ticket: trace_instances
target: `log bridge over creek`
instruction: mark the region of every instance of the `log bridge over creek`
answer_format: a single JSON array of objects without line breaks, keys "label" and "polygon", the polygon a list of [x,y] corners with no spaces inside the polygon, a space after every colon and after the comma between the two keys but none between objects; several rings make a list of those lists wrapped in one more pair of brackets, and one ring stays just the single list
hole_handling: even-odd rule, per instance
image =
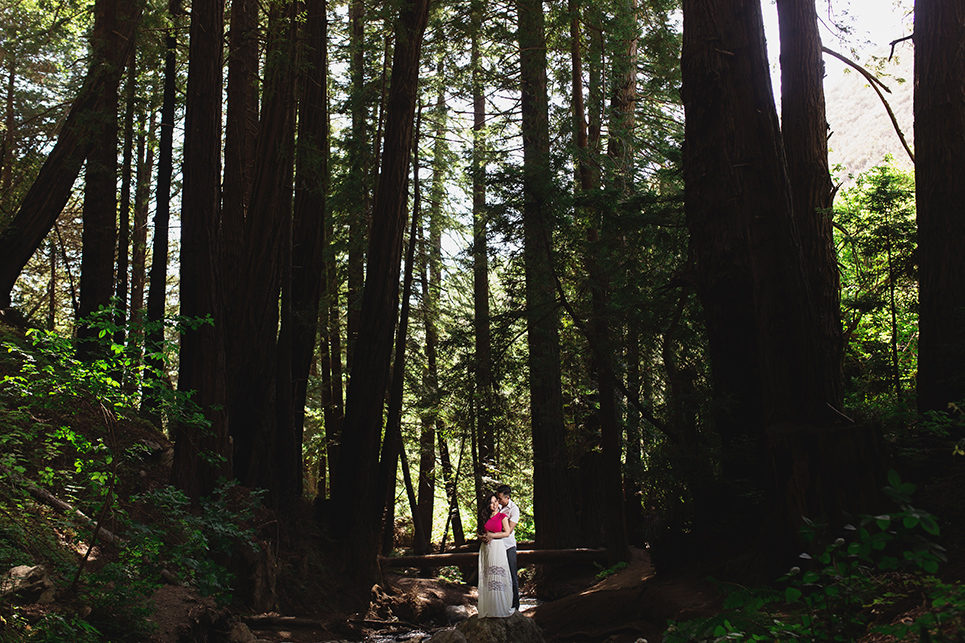
[{"label": "log bridge over creek", "polygon": [[[602,548],[577,548],[575,549],[523,549],[517,551],[517,559],[519,567],[523,567],[529,564],[540,563],[587,562],[606,562],[606,550]],[[419,555],[411,555],[384,557],[380,555],[379,560],[381,567],[425,567],[456,566],[476,563],[478,556],[478,551],[458,551],[453,552]]]}]

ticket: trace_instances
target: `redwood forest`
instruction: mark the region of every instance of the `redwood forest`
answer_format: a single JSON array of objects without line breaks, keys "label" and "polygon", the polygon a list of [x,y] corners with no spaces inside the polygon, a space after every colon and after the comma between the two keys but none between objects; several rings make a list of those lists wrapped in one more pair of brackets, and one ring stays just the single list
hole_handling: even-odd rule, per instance
[{"label": "redwood forest", "polygon": [[0,642],[311,642],[752,641],[964,641],[965,622],[965,0],[0,0]]}]

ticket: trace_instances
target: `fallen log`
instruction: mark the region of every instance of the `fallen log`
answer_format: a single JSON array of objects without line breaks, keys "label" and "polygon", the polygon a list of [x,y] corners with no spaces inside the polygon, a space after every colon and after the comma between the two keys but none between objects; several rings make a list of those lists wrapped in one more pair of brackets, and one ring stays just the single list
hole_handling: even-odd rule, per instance
[{"label": "fallen log", "polygon": [[[75,517],[89,527],[97,527],[96,522],[78,509],[37,485],[5,467],[0,467],[0,472],[25,488],[35,500],[54,508],[69,516]],[[102,526],[98,530],[97,537],[104,541],[116,546],[122,543],[122,539]]]},{"label": "fallen log", "polygon": [[[539,563],[547,563],[593,561],[602,562],[606,560],[606,549],[577,548],[569,549],[517,550],[517,559],[520,567],[530,564]],[[392,557],[379,557],[380,564],[384,567],[400,567],[445,566],[475,563],[478,558],[478,552],[455,552],[453,553],[398,556]]]}]

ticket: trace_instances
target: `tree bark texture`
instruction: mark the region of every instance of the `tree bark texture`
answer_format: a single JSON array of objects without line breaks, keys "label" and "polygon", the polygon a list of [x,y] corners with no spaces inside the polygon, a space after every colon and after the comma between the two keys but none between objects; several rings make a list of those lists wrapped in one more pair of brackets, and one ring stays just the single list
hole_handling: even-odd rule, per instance
[{"label": "tree bark texture", "polygon": [[[286,492],[294,499],[301,495],[301,448],[304,429],[304,413],[309,371],[313,357],[323,292],[328,286],[325,257],[329,241],[326,235],[328,220],[327,203],[329,140],[326,87],[327,81],[327,25],[325,0],[310,0],[305,5],[306,17],[300,55],[302,70],[299,93],[299,131],[296,155],[296,186],[293,215],[291,296],[292,356],[291,372],[292,386],[291,426],[278,429],[290,431],[295,449],[290,455],[289,464],[279,463],[290,471]],[[331,368],[326,360],[324,368]]]},{"label": "tree bark texture", "polygon": [[103,109],[100,100],[109,87],[116,86],[134,45],[134,34],[143,12],[144,0],[121,2],[114,0],[99,0],[95,9],[96,21],[103,23],[107,14],[112,14],[111,29],[105,32],[106,27],[95,28],[95,39],[103,35],[102,55],[93,55],[89,71],[70,109],[52,150],[9,224],[0,233],[0,307],[9,307],[11,291],[21,271],[43,240],[68,201],[75,181],[94,141],[97,114]]},{"label": "tree bark texture", "polygon": [[350,372],[360,320],[365,261],[365,248],[369,225],[371,184],[370,175],[372,171],[367,119],[369,95],[365,79],[365,14],[364,0],[352,0],[349,7],[350,29],[350,61],[351,95],[349,99],[351,112],[351,142],[349,146],[350,185],[349,193],[358,197],[352,200],[353,207],[349,215],[348,266],[346,368]]},{"label": "tree bark texture", "polygon": [[235,474],[243,484],[272,490],[274,502],[283,498],[274,476],[279,439],[286,439],[277,430],[277,359],[283,354],[278,351],[279,302],[292,234],[292,181],[294,134],[294,36],[293,3],[286,2],[271,6],[269,14],[269,38],[262,112],[257,142],[249,208],[244,227],[244,261],[239,268],[239,279],[246,287],[231,307],[234,313],[227,321],[227,350],[229,369],[229,416],[232,420]]},{"label": "tree bark texture", "polygon": [[727,405],[717,417],[718,427],[726,441],[743,437],[756,440],[763,425],[805,417],[814,407],[816,381],[807,357],[811,348],[806,333],[809,308],[797,231],[792,218],[788,183],[767,65],[759,3],[749,0],[730,3],[690,1],[684,4],[683,96],[686,113],[685,148],[685,205],[701,300],[705,309],[717,397]]},{"label": "tree bark texture", "polygon": [[348,561],[358,583],[358,590],[366,595],[377,574],[376,555],[378,551],[382,495],[376,487],[379,442],[399,291],[399,272],[406,197],[405,186],[411,148],[421,46],[428,16],[428,0],[413,0],[402,5],[396,28],[396,41],[388,99],[385,145],[373,212],[373,223],[369,240],[366,284],[362,296],[362,311],[351,371],[340,457],[336,504]]},{"label": "tree bark texture", "polygon": [[[404,448],[401,427],[405,373],[406,351],[411,305],[411,296],[414,277],[415,250],[421,218],[421,196],[419,172],[420,165],[418,147],[421,118],[421,105],[417,117],[413,148],[413,205],[408,244],[406,252],[400,315],[396,333],[385,434],[382,443],[379,461],[379,489],[383,490],[384,499],[382,527],[383,533],[383,551],[390,550],[394,543],[396,481],[400,457]],[[416,547],[425,540],[424,530],[415,530]],[[416,515],[413,522],[422,525],[421,516]]]},{"label": "tree bark texture", "polygon": [[149,192],[154,163],[154,154],[155,118],[151,117],[149,123],[145,123],[146,114],[142,113],[139,119],[139,129],[136,154],[137,158],[137,169],[133,208],[134,214],[132,233],[131,286],[130,309],[129,321],[132,333],[128,340],[128,346],[135,349],[139,361],[142,348],[144,314],[144,294],[146,282],[146,260],[147,228],[149,201]]},{"label": "tree bark texture", "polygon": [[[473,242],[472,249],[473,273],[473,302],[476,429],[480,473],[488,472],[495,465],[494,458],[493,420],[496,405],[492,364],[492,343],[490,325],[490,303],[488,247],[488,216],[486,208],[486,178],[487,152],[485,134],[486,104],[481,65],[480,44],[484,8],[482,0],[474,0],[471,5],[471,43],[470,62],[472,78],[473,112],[472,187]],[[477,494],[477,520],[482,524],[489,518],[488,495]]]},{"label": "tree bark texture", "polygon": [[917,388],[919,408],[923,410],[944,410],[950,402],[961,402],[965,397],[965,252],[963,248],[965,221],[962,210],[965,203],[965,95],[965,47],[965,5],[959,0],[917,0],[914,11],[915,77],[914,112],[919,278],[919,343]]},{"label": "tree bark texture", "polygon": [[[420,445],[419,490],[418,500],[420,516],[423,525],[431,525],[435,492],[436,468],[436,431],[440,425],[439,408],[442,403],[438,372],[438,353],[439,335],[436,322],[439,318],[439,303],[441,292],[442,249],[441,245],[442,207],[445,196],[445,184],[447,144],[445,139],[447,122],[447,108],[444,90],[441,83],[433,116],[436,127],[434,134],[433,170],[429,201],[428,244],[423,244],[422,285],[422,309],[425,332],[426,369],[424,380],[424,397]],[[419,549],[428,551],[431,534],[427,528],[425,535],[426,541],[417,544]],[[440,79],[444,79],[444,65],[440,62],[437,66],[437,73]]]},{"label": "tree bark texture", "polygon": [[132,55],[128,68],[128,76],[125,87],[125,111],[123,133],[120,197],[118,207],[118,227],[116,261],[115,297],[116,314],[114,322],[120,327],[113,341],[121,344],[126,344],[126,327],[130,280],[129,276],[130,260],[131,223],[134,152],[135,141],[134,128],[136,101],[136,56]]},{"label": "tree bark texture", "polygon": [[[162,105],[161,109],[154,224],[148,297],[146,310],[147,326],[145,341],[146,362],[158,374],[163,373],[165,366],[164,361],[151,356],[163,351],[164,335],[163,321],[165,313],[171,190],[173,167],[173,135],[175,122],[176,92],[177,19],[180,13],[178,0],[172,0],[169,4],[169,17],[172,23],[168,29],[165,41],[165,55]],[[142,397],[142,412],[160,426],[160,404],[155,393],[145,393]],[[156,382],[162,387],[164,382]]]},{"label": "tree bark texture", "polygon": [[218,479],[231,471],[226,404],[225,365],[221,292],[219,214],[221,169],[222,41],[224,0],[194,0],[192,4],[186,113],[181,224],[180,314],[194,319],[210,317],[212,322],[183,330],[181,338],[178,385],[181,392],[193,391],[192,399],[204,414],[207,427],[176,422],[173,431],[175,446],[172,481],[193,498],[211,493]]},{"label": "tree bark texture", "polygon": [[517,36],[520,48],[523,151],[523,224],[528,358],[533,447],[533,508],[538,546],[548,548],[567,545],[566,517],[569,513],[567,464],[562,407],[559,331],[559,317],[551,252],[553,234],[552,181],[550,164],[546,75],[546,45],[542,2],[538,0],[517,0],[518,29]]},{"label": "tree bark texture", "polygon": [[[83,202],[83,222],[79,317],[86,321],[101,307],[109,307],[114,291],[114,256],[117,237],[117,190],[118,106],[119,72],[102,85],[100,95],[96,99],[96,108],[89,116],[90,135],[93,139],[87,156]],[[121,2],[113,1],[95,3],[95,26],[91,40],[93,65],[113,65],[111,48],[116,47],[115,34],[120,25]],[[96,348],[99,329],[88,323],[80,323],[77,332],[79,343],[78,352],[80,356],[89,358],[103,351]],[[122,71],[127,65],[126,59],[119,61]]]},{"label": "tree bark texture", "polygon": [[[258,131],[259,7],[257,0],[232,0],[227,58],[228,69],[226,95],[224,169],[222,203],[222,230],[224,241],[225,274],[234,274],[246,260],[244,253],[245,225],[250,197]],[[236,279],[226,283],[226,309],[233,317],[237,312],[232,307],[238,290],[245,285]]]},{"label": "tree bark texture", "polygon": [[812,294],[815,348],[812,358],[821,363],[817,367],[826,402],[839,410],[843,402],[843,343],[840,313],[840,293],[837,257],[832,231],[832,188],[828,163],[827,125],[823,84],[824,68],[815,4],[812,0],[778,0],[778,9],[781,50],[782,133],[791,191],[793,213],[800,237],[807,282]]}]

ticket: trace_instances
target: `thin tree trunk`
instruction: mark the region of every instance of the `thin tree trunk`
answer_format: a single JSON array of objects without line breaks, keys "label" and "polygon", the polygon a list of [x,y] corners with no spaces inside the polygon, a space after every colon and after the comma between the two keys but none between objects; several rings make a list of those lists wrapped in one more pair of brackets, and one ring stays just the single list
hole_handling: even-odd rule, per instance
[{"label": "thin tree trunk", "polygon": [[[438,332],[436,324],[439,314],[439,300],[441,288],[441,245],[442,205],[445,198],[445,174],[447,145],[445,140],[447,107],[443,85],[440,84],[433,117],[435,121],[434,145],[428,228],[429,243],[422,252],[422,311],[425,330],[426,354],[427,361],[424,381],[425,395],[420,443],[419,494],[419,510],[422,524],[431,526],[435,493],[436,445],[436,430],[439,423],[439,407],[441,403],[438,374]],[[426,540],[416,544],[418,551],[428,552],[430,534],[427,528]],[[441,79],[445,78],[443,62],[437,64],[437,76]]]},{"label": "thin tree trunk", "polygon": [[557,548],[567,545],[570,531],[566,519],[570,507],[562,404],[559,323],[551,249],[553,236],[552,209],[553,195],[550,163],[546,74],[546,48],[543,7],[541,0],[517,0],[518,38],[520,49],[523,148],[523,225],[529,379],[533,445],[533,513],[535,521],[537,546],[541,548]]},{"label": "thin tree trunk", "polygon": [[128,347],[133,350],[136,367],[140,362],[143,347],[144,297],[146,278],[146,248],[149,192],[154,162],[154,139],[156,122],[152,115],[146,131],[144,122],[146,115],[142,113],[139,122],[139,131],[137,147],[137,174],[134,201],[134,219],[132,235],[131,286],[130,325],[132,333],[128,341]]},{"label": "thin tree trunk", "polygon": [[347,316],[346,369],[351,372],[355,345],[359,327],[364,279],[365,248],[369,217],[371,184],[370,179],[371,170],[367,132],[368,91],[365,84],[364,63],[365,37],[364,31],[365,7],[363,0],[351,0],[349,11],[350,27],[349,60],[351,84],[351,91],[349,99],[351,115],[351,140],[348,151],[350,172],[348,178],[350,182],[349,193],[354,196],[349,215]]},{"label": "thin tree trunk", "polygon": [[369,243],[366,285],[363,291],[359,333],[352,360],[345,423],[342,434],[336,503],[339,517],[339,529],[346,547],[346,561],[352,569],[357,591],[366,596],[377,574],[376,555],[378,551],[381,508],[385,497],[377,487],[378,448],[399,291],[399,270],[406,199],[405,186],[411,146],[421,46],[428,15],[428,0],[413,0],[402,5],[396,27],[397,35],[388,102],[385,146],[373,213],[373,222]]},{"label": "thin tree trunk", "polygon": [[465,542],[465,538],[458,503],[457,490],[458,476],[465,440],[461,441],[456,470],[453,470],[448,445],[442,430],[438,430],[437,435],[440,462],[442,467],[446,498],[449,499],[448,505],[446,526],[440,548],[441,553],[445,548],[445,542],[449,525],[452,524],[453,537],[455,546],[462,546]]},{"label": "thin tree trunk", "polygon": [[[69,199],[75,181],[94,141],[96,116],[103,108],[101,100],[110,87],[116,86],[134,45],[134,34],[142,16],[144,0],[121,2],[114,0],[99,0],[94,10],[103,24],[103,13],[109,6],[114,9],[115,19],[109,32],[103,27],[95,28],[96,38],[103,34],[106,39],[101,46],[103,55],[93,55],[90,69],[70,109],[53,148],[14,216],[0,234],[0,308],[9,306],[11,290],[22,269],[40,246]],[[96,300],[103,295],[88,290],[90,300]]]},{"label": "thin tree trunk", "polygon": [[886,238],[886,251],[888,275],[889,301],[889,309],[891,321],[891,336],[890,341],[891,355],[892,381],[896,398],[900,398],[901,392],[900,372],[899,367],[898,334],[896,298],[895,294],[896,288],[894,276],[894,269],[892,263],[892,252],[890,231]]},{"label": "thin tree trunk", "polygon": [[[169,0],[169,12],[172,23],[167,32],[165,50],[163,93],[161,112],[158,169],[155,203],[154,230],[152,246],[152,262],[149,275],[149,291],[146,311],[147,327],[145,342],[146,361],[159,379],[152,384],[159,387],[167,385],[164,373],[166,366],[161,354],[164,349],[164,329],[168,252],[168,237],[170,217],[171,183],[173,171],[173,133],[175,124],[177,31],[180,12],[180,0]],[[146,391],[142,396],[142,412],[157,425],[161,425],[160,401],[156,393]]]},{"label": "thin tree trunk", "polygon": [[957,0],[917,0],[914,9],[915,78],[914,123],[919,275],[919,344],[917,385],[918,405],[921,410],[946,410],[949,404],[965,401],[965,252],[962,247],[965,236],[965,220],[960,213],[965,196],[965,103],[961,78],[965,77],[965,5]]},{"label": "thin tree trunk", "polygon": [[174,423],[174,460],[172,470],[172,482],[194,499],[211,493],[220,477],[231,474],[227,416],[225,412],[226,392],[221,293],[219,215],[221,164],[221,133],[223,0],[192,0],[185,130],[181,223],[180,314],[189,319],[211,318],[213,323],[185,329],[181,335],[178,387],[181,392],[193,391],[192,399],[204,415],[207,426],[189,425],[182,420]]},{"label": "thin tree trunk", "polygon": [[[625,419],[626,441],[624,465],[624,487],[623,491],[626,519],[626,526],[629,542],[637,547],[642,546],[644,540],[641,497],[643,477],[642,448],[642,438],[639,412],[631,403],[626,406]],[[641,384],[640,365],[640,331],[630,322],[626,328],[625,358],[626,366],[626,382],[628,390],[634,395],[639,397]]]},{"label": "thin tree trunk", "polygon": [[[490,303],[486,190],[487,147],[485,137],[486,107],[480,46],[484,6],[482,0],[473,0],[471,7],[471,43],[470,62],[472,77],[473,109],[472,192],[473,240],[472,252],[473,268],[473,297],[475,393],[477,423],[475,429],[478,436],[479,462],[477,487],[482,488],[481,475],[494,466],[493,421],[495,398],[492,365],[492,345],[490,325]],[[482,524],[489,518],[488,497],[477,493],[477,520]]]},{"label": "thin tree trunk", "polygon": [[14,101],[17,77],[16,70],[16,57],[8,56],[9,69],[7,71],[7,88],[5,100],[5,111],[4,122],[5,128],[2,149],[0,156],[0,198],[6,197],[10,192],[12,186],[13,166],[16,156],[15,150],[16,132],[16,116],[14,110]]},{"label": "thin tree trunk", "polygon": [[48,331],[53,331],[55,327],[57,304],[57,296],[56,292],[57,284],[57,278],[56,274],[57,268],[57,260],[56,243],[52,238],[49,243],[49,264],[50,276],[48,284],[48,313],[46,327]]},{"label": "thin tree trunk", "polygon": [[128,76],[125,90],[126,100],[124,123],[123,146],[120,199],[118,210],[118,231],[116,257],[117,268],[115,296],[115,323],[119,328],[114,340],[119,344],[126,344],[126,325],[128,314],[128,303],[131,227],[133,165],[134,149],[134,122],[136,103],[136,56],[132,55],[128,68]]}]

